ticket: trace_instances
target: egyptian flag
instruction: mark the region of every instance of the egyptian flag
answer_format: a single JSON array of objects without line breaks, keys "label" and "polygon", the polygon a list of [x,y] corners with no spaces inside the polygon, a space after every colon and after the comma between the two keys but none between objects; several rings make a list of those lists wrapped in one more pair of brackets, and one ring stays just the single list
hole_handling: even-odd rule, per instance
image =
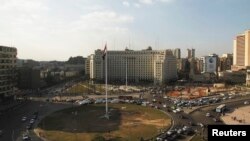
[{"label": "egyptian flag", "polygon": [[106,43],[103,51],[103,54],[102,57],[104,61],[107,53],[107,45]]}]

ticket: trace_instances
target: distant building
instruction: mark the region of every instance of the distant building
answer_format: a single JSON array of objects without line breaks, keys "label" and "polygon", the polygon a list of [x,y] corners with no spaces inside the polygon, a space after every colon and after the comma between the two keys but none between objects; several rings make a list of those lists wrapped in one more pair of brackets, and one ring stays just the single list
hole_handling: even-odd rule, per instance
[{"label": "distant building", "polygon": [[[169,81],[177,79],[176,59],[171,50],[153,50],[150,46],[147,50],[135,51],[126,49],[125,51],[107,51],[108,61],[108,79],[110,82],[121,81],[125,82],[126,78],[126,66],[127,68],[127,77],[129,82],[153,82],[156,84],[160,84],[165,83]],[[94,55],[90,55],[90,79],[100,80],[104,80],[105,74],[105,67],[104,61],[102,58],[102,50],[96,50]]]},{"label": "distant building", "polygon": [[188,54],[187,58],[190,59],[191,58],[195,58],[195,49],[187,49],[188,53]]},{"label": "distant building", "polygon": [[231,71],[225,71],[217,73],[219,74],[219,79],[229,84],[241,84],[246,83],[246,72],[244,71],[235,71],[237,72]]},{"label": "distant building", "polygon": [[217,57],[213,55],[209,55],[211,56],[207,56],[201,57],[202,65],[202,71],[200,72],[205,73],[217,73]]},{"label": "distant building", "polygon": [[9,99],[14,98],[15,93],[15,89],[14,88],[16,85],[16,61],[17,49],[13,47],[1,46],[0,47],[0,103],[6,99]]},{"label": "distant building", "polygon": [[40,88],[41,84],[40,74],[40,70],[31,68],[29,67],[20,67],[22,68],[18,68],[17,72],[18,76],[18,85],[17,85],[19,89],[31,89],[36,90]]},{"label": "distant building", "polygon": [[173,50],[173,55],[177,58],[175,59],[180,59],[181,57],[181,52],[180,48],[177,48]]},{"label": "distant building", "polygon": [[244,69],[248,66],[250,66],[250,30],[246,30],[244,34],[241,34],[237,36],[236,37],[234,40],[234,46],[233,59],[233,63],[232,70],[235,71],[242,69]]},{"label": "distant building", "polygon": [[36,61],[29,59],[26,60],[22,59],[17,59],[17,67],[27,67],[31,68],[35,67],[40,66],[40,63],[37,61]]},{"label": "distant building", "polygon": [[249,88],[250,84],[250,66],[248,66],[246,70],[246,86],[248,86]]},{"label": "distant building", "polygon": [[186,50],[188,51],[187,58],[191,58],[192,54],[191,50],[189,49]]},{"label": "distant building", "polygon": [[222,71],[231,70],[231,66],[233,65],[233,54],[223,54],[221,58],[220,56],[219,62],[220,60],[219,65],[219,71]]},{"label": "distant building", "polygon": [[86,78],[90,78],[90,57],[89,55],[85,61],[85,75],[88,77]]},{"label": "distant building", "polygon": [[191,57],[194,58],[195,58],[195,49],[191,49]]}]

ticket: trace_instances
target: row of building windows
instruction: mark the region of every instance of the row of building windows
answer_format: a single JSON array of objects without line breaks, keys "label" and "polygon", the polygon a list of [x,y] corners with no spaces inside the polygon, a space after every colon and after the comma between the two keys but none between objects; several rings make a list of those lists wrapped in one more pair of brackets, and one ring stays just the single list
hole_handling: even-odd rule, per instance
[{"label": "row of building windows", "polygon": [[8,47],[0,46],[0,51],[11,52],[16,52],[18,50],[16,48],[12,48]]},{"label": "row of building windows", "polygon": [[18,50],[15,48],[10,47],[0,46],[0,51],[5,51],[12,52],[16,52]]},{"label": "row of building windows", "polygon": [[16,58],[16,54],[10,53],[12,54],[0,53],[0,58]]},{"label": "row of building windows", "polygon": [[10,91],[12,88],[12,86],[10,86],[6,87],[0,88],[0,94],[1,92]]},{"label": "row of building windows", "polygon": [[0,59],[0,63],[16,63],[16,60],[4,59]]},{"label": "row of building windows", "polygon": [[15,67],[15,65],[1,65],[0,63],[0,69],[10,69]]}]

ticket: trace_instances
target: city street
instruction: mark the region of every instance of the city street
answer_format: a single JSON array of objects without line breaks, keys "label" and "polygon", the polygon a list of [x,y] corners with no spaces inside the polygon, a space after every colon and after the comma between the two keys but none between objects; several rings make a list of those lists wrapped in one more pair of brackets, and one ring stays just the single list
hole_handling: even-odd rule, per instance
[{"label": "city street", "polygon": [[[20,136],[21,137],[23,133],[27,131],[26,128],[30,120],[32,115],[34,112],[38,112],[38,118],[35,122],[35,124],[43,117],[46,115],[47,115],[52,112],[71,106],[70,104],[57,104],[45,102],[35,101],[26,101],[25,103],[18,107],[8,112],[1,116],[0,117],[0,127],[2,131],[3,129],[3,134],[1,138],[0,136],[0,141],[12,141],[21,140]],[[22,117],[25,117],[23,116],[27,117],[27,120],[26,121],[22,121]],[[32,140],[34,140],[33,137]]]}]

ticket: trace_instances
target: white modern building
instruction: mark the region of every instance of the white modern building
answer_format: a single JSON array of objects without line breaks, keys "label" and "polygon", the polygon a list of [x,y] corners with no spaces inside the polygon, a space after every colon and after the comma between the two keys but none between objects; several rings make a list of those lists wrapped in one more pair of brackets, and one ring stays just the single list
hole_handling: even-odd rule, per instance
[{"label": "white modern building", "polygon": [[217,56],[210,55],[208,56],[201,57],[202,66],[201,71],[203,73],[217,73]]},{"label": "white modern building", "polygon": [[[128,82],[154,82],[154,84],[162,84],[167,82],[173,80],[177,79],[177,71],[176,58],[173,54],[171,50],[153,50],[150,46],[148,49],[144,50],[137,51],[131,50],[126,49],[125,51],[107,51],[108,63],[108,81],[116,81],[125,82],[127,77]],[[99,80],[104,80],[105,76],[105,61],[102,57],[102,50],[96,50],[95,53],[89,56],[89,73],[90,79]]]}]

